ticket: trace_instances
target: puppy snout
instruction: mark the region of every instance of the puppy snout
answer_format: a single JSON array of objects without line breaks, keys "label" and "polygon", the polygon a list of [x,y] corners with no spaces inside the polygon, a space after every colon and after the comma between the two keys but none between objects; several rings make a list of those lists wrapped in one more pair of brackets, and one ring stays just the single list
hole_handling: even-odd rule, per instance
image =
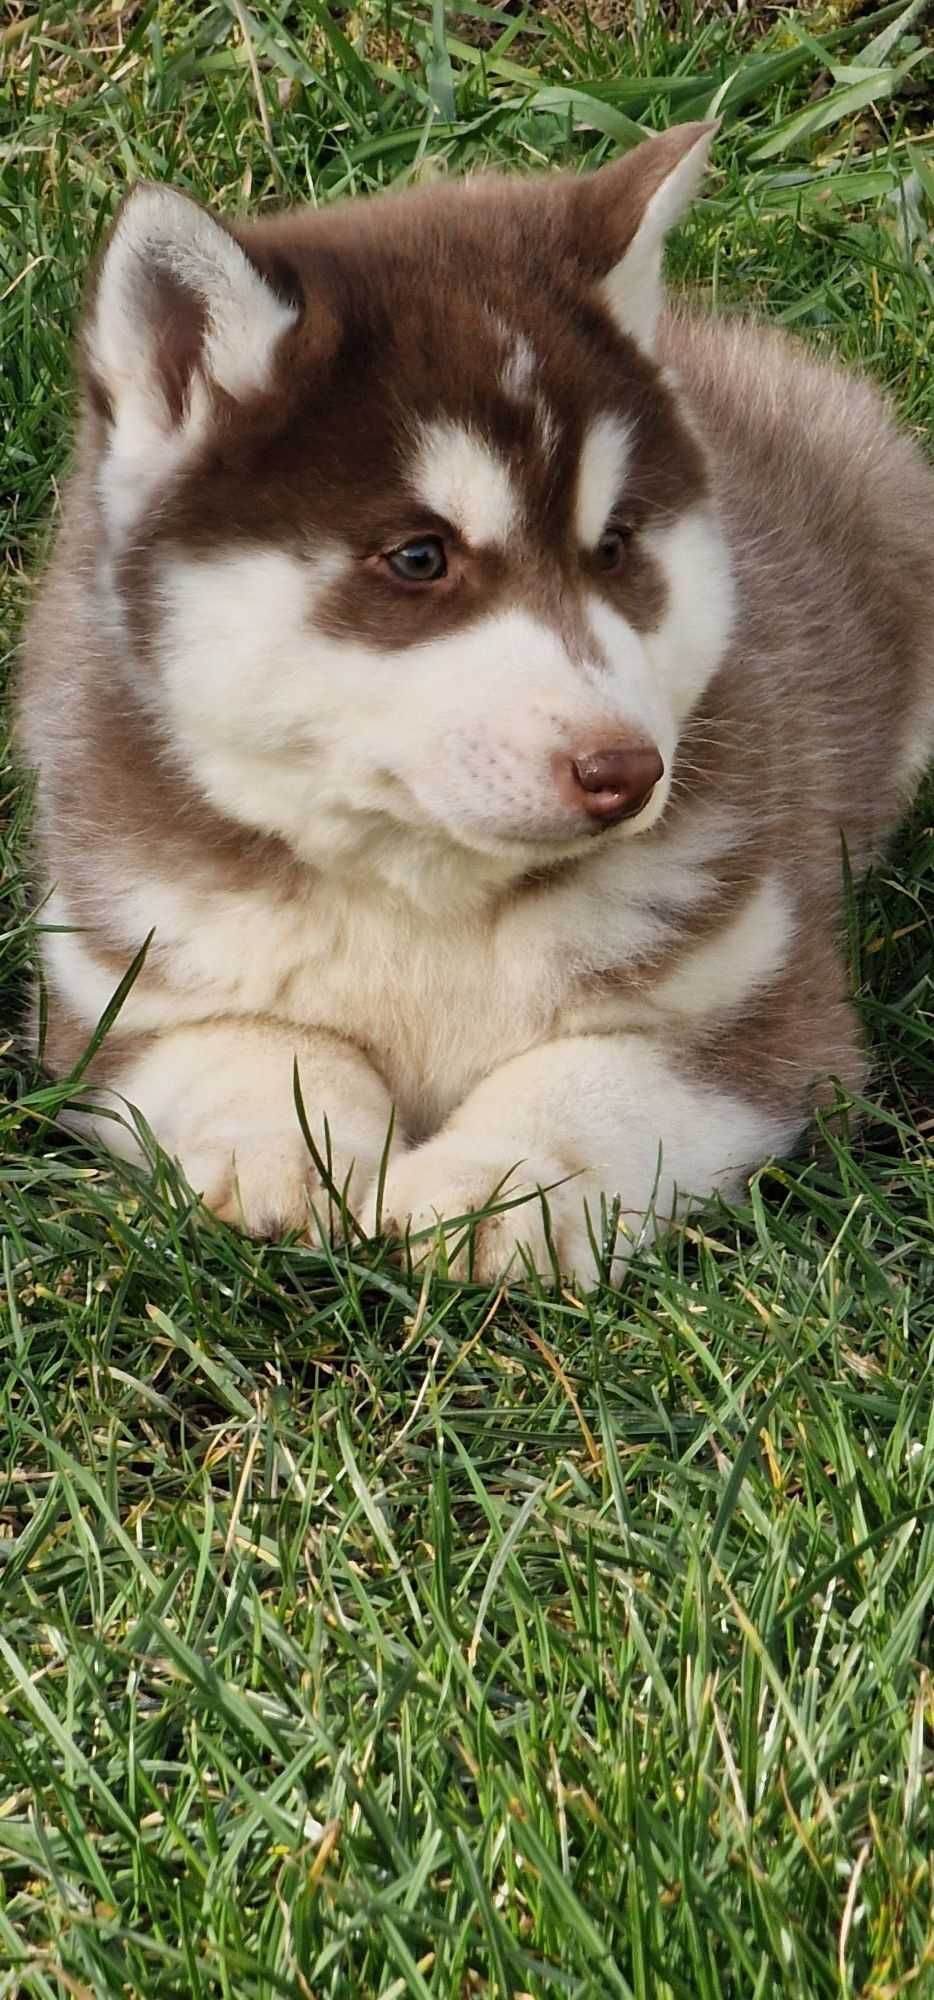
[{"label": "puppy snout", "polygon": [[561,789],[568,803],[583,809],[598,826],[607,827],[634,816],[645,806],[664,770],[663,759],[653,745],[612,745],[579,752],[567,759]]}]

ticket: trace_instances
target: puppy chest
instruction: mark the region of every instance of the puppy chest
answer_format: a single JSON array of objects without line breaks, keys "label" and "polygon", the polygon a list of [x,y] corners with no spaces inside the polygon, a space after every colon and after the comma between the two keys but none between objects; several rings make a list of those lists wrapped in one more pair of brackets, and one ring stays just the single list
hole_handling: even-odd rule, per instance
[{"label": "puppy chest", "polygon": [[[388,952],[361,959],[349,954],[329,964],[327,982],[329,1023],[365,1046],[390,1088],[403,1128],[412,1139],[435,1131],[478,1080],[547,1032],[550,1012],[547,982],[538,966],[510,964],[487,943],[468,936]],[[311,993],[302,1011],[306,1019],[316,1017]]]},{"label": "puppy chest", "polygon": [[412,1137],[435,1129],[481,1076],[546,1033],[556,1004],[554,969],[545,939],[522,943],[478,922],[421,925],[393,905],[340,902],[278,903],[259,894],[243,898],[211,900],[182,922],[182,910],[164,911],[158,931],[160,967],[178,994],[185,988],[195,1011],[265,1016],[342,1034],[367,1051],[393,1093],[400,1119]]}]

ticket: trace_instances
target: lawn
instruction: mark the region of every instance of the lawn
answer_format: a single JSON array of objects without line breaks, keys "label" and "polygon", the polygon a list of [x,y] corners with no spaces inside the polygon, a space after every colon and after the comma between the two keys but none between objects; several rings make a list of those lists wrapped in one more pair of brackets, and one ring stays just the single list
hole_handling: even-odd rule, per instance
[{"label": "lawn", "polygon": [[[0,1214],[3,1260],[0,1486],[0,1995],[273,2000],[273,1996],[576,1996],[576,2000],[810,2000],[934,1995],[931,1612],[934,1589],[934,796],[922,803],[890,863],[851,905],[852,973],[877,1061],[864,1123],[760,1174],[741,1209],[711,1212],[636,1259],[619,1294],[490,1292],[417,1277],[366,1244],[329,1258],[294,1244],[250,1245],[186,1201],[167,1164],[152,1185],[55,1133],[55,1095],[13,1039],[31,956],[25,787],[5,776]],[[325,0],[126,5],[14,0],[0,24],[0,498],[5,556],[0,607],[12,648],[69,445],[69,345],[85,270],[122,186],[143,173],[231,206],[334,196],[480,163],[592,165],[666,122],[722,111],[724,126],[706,196],[671,248],[672,275],[725,306],[740,301],[875,372],[919,433],[931,425],[934,178],[930,52],[919,6],[772,8],[578,5],[325,5]]]}]

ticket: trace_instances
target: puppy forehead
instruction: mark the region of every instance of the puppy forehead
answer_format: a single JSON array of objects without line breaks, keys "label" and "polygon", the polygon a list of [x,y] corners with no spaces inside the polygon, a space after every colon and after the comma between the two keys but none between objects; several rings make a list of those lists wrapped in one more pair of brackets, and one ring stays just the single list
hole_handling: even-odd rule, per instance
[{"label": "puppy forehead", "polygon": [[[467,422],[440,417],[420,426],[407,484],[415,499],[457,528],[469,545],[506,544],[528,527],[529,510],[523,490],[523,469],[527,478],[536,466],[521,468],[503,446]],[[613,508],[622,498],[632,453],[634,425],[620,416],[600,414],[570,441],[556,413],[546,407],[536,409],[537,429],[547,458],[561,455],[571,476],[566,483],[573,498],[573,524],[578,540],[585,546],[597,541]]]},{"label": "puppy forehead", "polygon": [[527,534],[536,540],[547,512],[553,532],[560,513],[569,522],[583,432],[599,409],[607,382],[583,332],[567,313],[542,302],[538,315],[514,299],[510,308],[494,284],[466,299],[455,281],[423,302],[417,317],[413,298],[407,297],[396,319],[374,317],[374,302],[364,297],[360,306],[364,336],[353,350],[354,369],[340,388],[358,408],[364,403],[376,422],[364,425],[363,448],[373,450],[373,472],[379,480],[379,459],[385,459],[388,476],[400,475],[409,498],[457,528],[468,544],[502,547]]}]

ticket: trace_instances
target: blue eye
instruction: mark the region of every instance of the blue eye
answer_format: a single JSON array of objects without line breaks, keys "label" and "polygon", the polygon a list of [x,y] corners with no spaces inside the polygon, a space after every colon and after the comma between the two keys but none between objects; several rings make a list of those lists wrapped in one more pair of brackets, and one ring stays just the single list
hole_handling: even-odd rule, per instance
[{"label": "blue eye", "polygon": [[412,541],[388,553],[384,559],[395,575],[406,582],[421,583],[431,583],[444,577],[447,573],[447,564],[443,543],[437,537],[424,537]]}]

